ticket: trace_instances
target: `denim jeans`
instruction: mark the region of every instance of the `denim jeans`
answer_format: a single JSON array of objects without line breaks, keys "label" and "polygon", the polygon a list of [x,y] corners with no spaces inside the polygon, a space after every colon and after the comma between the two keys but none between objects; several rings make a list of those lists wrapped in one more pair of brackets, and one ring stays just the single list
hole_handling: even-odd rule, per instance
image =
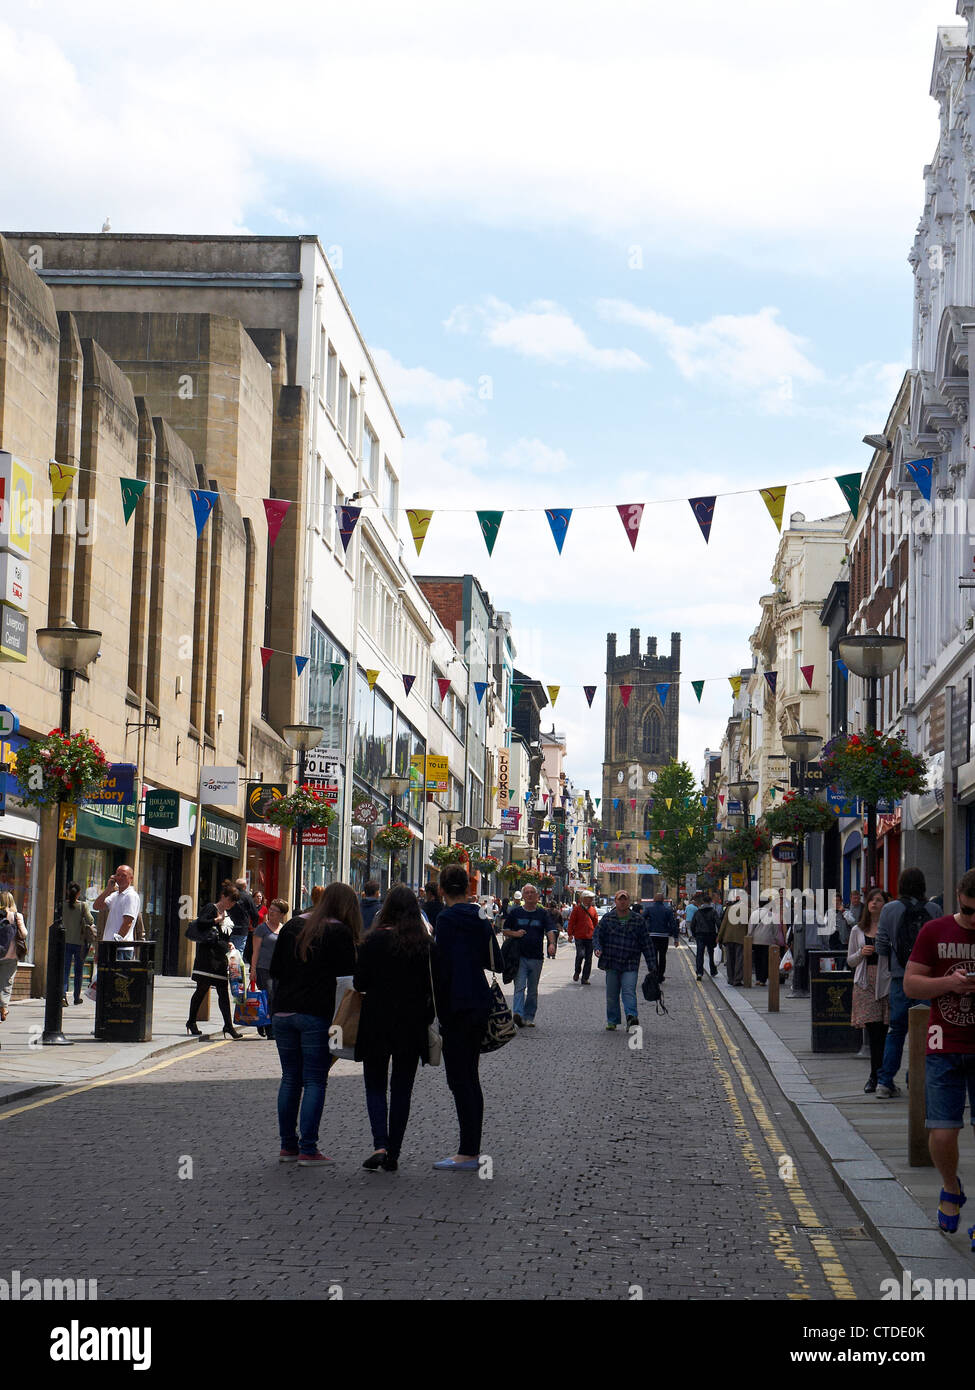
[{"label": "denim jeans", "polygon": [[282,1077],[278,1094],[278,1117],[282,1149],[312,1156],[318,1149],[319,1127],[324,1106],[328,1070],[333,1059],[329,1049],[329,1020],[306,1014],[277,1015],[273,1019],[274,1036],[282,1069]]},{"label": "denim jeans", "polygon": [[70,977],[72,962],[74,962],[75,973],[74,982],[74,996],[76,1003],[81,997],[83,964],[87,951],[87,946],[80,943],[72,944],[68,942],[65,946],[64,976],[62,993],[66,996]]},{"label": "denim jeans", "polygon": [[889,1025],[882,1062],[877,1075],[878,1084],[888,1087],[893,1086],[896,1075],[901,1066],[904,1044],[908,1029],[908,1015],[913,1002],[904,994],[902,978],[891,976],[889,998]]},{"label": "denim jeans", "polygon": [[527,1022],[533,1021],[537,1011],[538,997],[537,999],[538,984],[544,961],[520,958],[516,977],[512,1013],[520,1016]]},{"label": "denim jeans", "polygon": [[607,968],[605,972],[606,982],[606,1012],[607,1024],[621,1024],[620,1005],[620,996],[622,993],[623,1009],[627,1018],[636,1018],[638,1014],[636,991],[638,975],[638,969],[620,971]]}]

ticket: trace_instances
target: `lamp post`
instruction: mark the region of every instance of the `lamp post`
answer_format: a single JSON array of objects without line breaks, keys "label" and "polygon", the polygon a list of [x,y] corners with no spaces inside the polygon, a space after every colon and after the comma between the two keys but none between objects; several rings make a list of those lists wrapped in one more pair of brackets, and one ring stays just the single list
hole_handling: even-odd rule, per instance
[{"label": "lamp post", "polygon": [[[282,736],[289,747],[298,753],[296,788],[304,785],[305,777],[306,755],[309,749],[316,747],[324,736],[324,727],[305,724],[283,726]],[[302,891],[303,827],[299,826],[295,830],[295,854],[293,911],[300,914],[302,906]]]},{"label": "lamp post", "polygon": [[[796,732],[782,737],[783,747],[787,755],[797,766],[797,789],[800,797],[805,793],[805,777],[808,764],[816,758],[823,744],[823,738],[818,734],[800,729]],[[792,871],[792,887],[802,889],[804,885],[805,844],[803,838],[800,843],[800,851]]]},{"label": "lamp post", "polygon": [[[47,664],[60,671],[61,717],[60,727],[64,735],[70,735],[72,697],[76,672],[83,672],[98,657],[102,634],[96,630],[80,629],[71,621],[61,627],[38,629],[36,638],[40,654]],[[58,832],[56,844],[54,917],[48,933],[44,1029],[41,1040],[43,1045],[72,1045],[62,1032],[62,1001],[64,985],[64,964],[65,942],[63,922],[63,902],[65,867],[65,846]]]},{"label": "lamp post", "polygon": [[[867,687],[866,731],[876,731],[879,681],[895,672],[906,652],[906,639],[898,635],[881,636],[872,629],[862,634],[841,638],[838,644],[840,657],[851,671],[865,680]],[[867,888],[874,887],[876,872],[877,811],[875,805],[867,805],[867,855],[866,866]]]},{"label": "lamp post", "polygon": [[[390,772],[381,776],[379,780],[390,796],[390,822],[397,820],[397,811],[396,806],[397,798],[405,792],[410,787],[410,779],[408,775],[400,775]],[[390,868],[392,869],[392,855]]]},{"label": "lamp post", "polygon": [[456,808],[447,808],[439,807],[439,816],[440,820],[446,822],[448,829],[448,838],[447,842],[448,846],[452,843],[452,831],[453,825],[463,818],[463,813],[462,809]]}]

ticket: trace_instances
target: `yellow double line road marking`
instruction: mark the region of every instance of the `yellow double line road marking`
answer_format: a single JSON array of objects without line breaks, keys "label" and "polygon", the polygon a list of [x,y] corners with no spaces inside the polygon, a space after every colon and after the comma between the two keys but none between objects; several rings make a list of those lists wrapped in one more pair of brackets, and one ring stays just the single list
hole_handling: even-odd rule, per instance
[{"label": "yellow double line road marking", "polygon": [[227,1039],[195,1049],[184,1048],[179,1055],[150,1067],[133,1072],[108,1077],[14,1108],[0,1111],[0,1122],[28,1112],[104,1086],[131,1081],[169,1067],[190,1057],[195,1058],[218,1047],[227,1046]]},{"label": "yellow double line road marking", "polygon": [[[785,1174],[781,1179],[795,1210],[799,1223],[806,1231],[826,1279],[836,1298],[840,1300],[855,1300],[857,1295],[831,1240],[826,1234],[796,1175],[797,1165],[791,1159]],[[702,990],[699,997],[706,1007],[717,1030],[778,1172],[780,1158],[787,1156],[787,1151],[741,1059],[740,1050],[731,1037],[706,991]],[[738,1119],[741,1115],[731,1078],[721,1063],[714,1037],[698,1004],[696,1009],[718,1072],[722,1077],[731,1107]],[[770,1229],[770,1236],[778,1258],[791,1269],[791,1240],[787,1232]],[[758,1183],[760,1177],[767,1187],[765,1171],[757,1155],[753,1155],[757,1167],[752,1166],[751,1156],[746,1151],[745,1155]],[[770,1206],[767,1216],[782,1221],[776,1210]],[[690,977],[690,965],[682,955],[681,959]],[[810,1296],[801,1293],[791,1296],[801,1298]]]}]

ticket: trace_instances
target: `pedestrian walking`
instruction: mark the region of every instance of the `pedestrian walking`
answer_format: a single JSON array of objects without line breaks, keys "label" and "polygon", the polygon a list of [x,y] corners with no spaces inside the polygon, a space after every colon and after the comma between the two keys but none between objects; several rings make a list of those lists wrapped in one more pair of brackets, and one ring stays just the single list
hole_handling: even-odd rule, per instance
[{"label": "pedestrian walking", "polygon": [[263,923],[266,919],[269,905],[262,891],[258,890],[253,896],[255,906],[257,910],[259,923]]},{"label": "pedestrian walking", "polygon": [[462,865],[446,865],[439,878],[445,904],[437,919],[431,956],[436,1012],[439,1021],[447,1083],[453,1095],[460,1129],[458,1152],[433,1164],[439,1170],[478,1171],[483,1125],[484,1101],[479,1078],[480,1053],[495,998],[484,971],[500,967],[494,930],[481,916],[477,905],[468,901],[469,885],[467,872]]},{"label": "pedestrian walking", "polygon": [[516,904],[508,913],[503,924],[502,934],[507,939],[516,939],[519,943],[519,964],[515,979],[512,1012],[517,1027],[534,1027],[538,1003],[538,986],[547,947],[548,956],[554,959],[556,952],[558,929],[547,909],[539,903],[537,888],[529,883],[523,891],[521,904]]},{"label": "pedestrian walking", "polygon": [[574,905],[568,921],[568,935],[570,940],[574,941],[576,954],[573,981],[589,986],[593,956],[593,940],[598,918],[592,894],[583,894],[581,902]]},{"label": "pedestrian walking", "polygon": [[12,892],[0,892],[0,1022],[6,1021],[12,996],[13,983],[20,959],[25,955],[28,936],[24,918],[18,910]]},{"label": "pedestrian walking", "polygon": [[233,946],[234,932],[230,913],[237,900],[237,888],[228,879],[222,886],[219,898],[215,903],[205,905],[194,922],[187,928],[186,937],[197,944],[191,977],[196,983],[196,989],[191,999],[186,1029],[193,1036],[204,1036],[196,1023],[198,1011],[211,987],[215,989],[223,1023],[223,1035],[235,1040],[241,1040],[244,1036],[234,1028],[230,1005],[229,958]]},{"label": "pedestrian walking", "polygon": [[794,965],[790,992],[791,998],[809,997],[810,969],[810,952],[826,947],[830,930],[828,922],[812,903],[807,903],[804,891],[801,896],[801,905],[797,914],[793,912],[791,937]]},{"label": "pedestrian walking", "polygon": [[250,934],[259,923],[259,913],[254,899],[248,889],[246,877],[241,876],[233,883],[237,893],[237,899],[229,913],[232,926],[232,943],[245,959],[249,959],[249,954],[246,950]]},{"label": "pedestrian walking", "polygon": [[903,987],[907,962],[923,925],[937,917],[937,909],[928,904],[925,876],[919,868],[909,867],[901,873],[898,882],[898,897],[885,905],[881,911],[876,941],[877,957],[887,962],[889,973],[889,1025],[882,1062],[878,1071],[877,1098],[884,1099],[900,1096],[901,1092],[894,1082],[901,1065],[911,1003]]},{"label": "pedestrian walking", "polygon": [[743,982],[743,945],[748,928],[747,899],[744,903],[736,893],[724,908],[718,932],[717,940],[723,949],[728,985],[740,986]]},{"label": "pedestrian walking", "polygon": [[74,967],[74,982],[73,1001],[76,1006],[82,1003],[82,984],[83,966],[89,948],[97,942],[97,932],[91,912],[86,902],[80,898],[81,886],[76,882],[70,882],[67,888],[66,899],[62,908],[62,918],[65,934],[65,952],[62,1005],[67,1006],[67,996],[72,967]]},{"label": "pedestrian walking", "polygon": [[621,1024],[620,1003],[621,995],[627,1031],[639,1024],[636,991],[640,957],[642,953],[650,973],[656,973],[656,949],[642,914],[633,910],[627,893],[622,891],[616,894],[613,907],[599,921],[594,940],[594,949],[599,969],[605,972],[606,1008],[606,1031],[613,1031]]},{"label": "pedestrian walking", "polygon": [[663,893],[657,893],[643,915],[656,950],[658,982],[662,984],[665,978],[667,950],[670,943],[679,944],[679,929],[677,919],[672,907],[665,901]]},{"label": "pedestrian walking", "polygon": [[392,886],[357,955],[353,986],[363,996],[354,1058],[363,1063],[363,1076],[374,1151],[361,1165],[368,1171],[396,1172],[409,1117],[412,1093],[418,1066],[429,1062],[429,1029],[434,1017],[430,953],[431,942],[415,893],[405,885]]},{"label": "pedestrian walking", "polygon": [[782,948],[784,944],[782,921],[781,891],[770,901],[757,905],[750,915],[748,935],[752,942],[752,955],[757,984],[761,987],[767,986],[769,972],[769,951],[771,946],[776,945]]},{"label": "pedestrian walking", "polygon": [[[263,991],[267,994],[269,1017],[273,1012],[273,981],[270,975],[270,965],[281,929],[286,922],[290,908],[285,900],[278,898],[268,903],[266,919],[258,924],[252,935],[252,959],[250,964],[251,988]],[[269,1024],[257,1028],[258,1035],[270,1040],[273,1036],[273,1026]]]},{"label": "pedestrian walking", "polygon": [[714,952],[721,920],[721,900],[719,894],[714,894],[711,901],[697,905],[692,920],[692,931],[696,945],[696,978],[699,982],[703,977],[705,954],[707,954],[710,974],[713,979],[718,973],[714,958]]},{"label": "pedestrian walking", "polygon": [[363,886],[363,892],[360,901],[360,908],[363,934],[371,928],[374,919],[381,906],[380,885],[377,880],[368,880]]},{"label": "pedestrian walking", "polygon": [[273,1031],[282,1071],[277,1103],[281,1162],[297,1161],[300,1166],[317,1166],[329,1161],[318,1149],[319,1131],[325,1100],[328,1072],[333,1059],[329,1046],[329,1029],[336,1010],[337,979],[354,975],[356,952],[361,935],[361,914],[355,889],[343,882],[328,884],[318,904],[306,915],[292,919],[281,927],[269,969],[273,987]]},{"label": "pedestrian walking", "polygon": [[421,907],[431,927],[434,927],[439,913],[443,906],[439,887],[437,883],[430,881],[424,887],[424,897]]},{"label": "pedestrian walking", "polygon": [[870,1074],[863,1091],[870,1095],[877,1090],[879,1069],[883,1061],[889,1016],[888,984],[878,972],[888,973],[888,960],[877,956],[877,937],[881,912],[890,897],[886,892],[876,887],[869,890],[862,905],[860,920],[850,931],[846,964],[855,971],[852,994],[851,1027],[867,1029],[870,1052]]},{"label": "pedestrian walking", "polygon": [[[921,926],[906,965],[902,988],[906,998],[930,1002],[925,1069],[925,1102],[930,1154],[942,1181],[937,1217],[940,1229],[949,1234],[957,1231],[960,1211],[967,1200],[958,1172],[960,1131],[963,1127],[966,1098],[969,1102],[969,1121],[975,1123],[975,952],[975,871],[969,870],[958,880],[956,913],[931,919]],[[892,938],[896,942],[910,926],[913,915],[907,907]],[[917,880],[909,884],[911,900],[917,901]],[[895,902],[883,908],[892,920]],[[975,1250],[975,1225],[968,1232]],[[891,955],[892,969],[897,946]]]}]

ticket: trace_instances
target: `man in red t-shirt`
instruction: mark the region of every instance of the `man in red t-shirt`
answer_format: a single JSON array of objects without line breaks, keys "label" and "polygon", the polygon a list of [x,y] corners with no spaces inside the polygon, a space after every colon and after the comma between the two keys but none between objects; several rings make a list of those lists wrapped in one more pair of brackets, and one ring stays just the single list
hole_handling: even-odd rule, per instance
[{"label": "man in red t-shirt", "polygon": [[958,1175],[958,1134],[963,1126],[966,1093],[970,1104],[970,1121],[975,1125],[975,869],[964,873],[957,887],[958,913],[933,919],[922,927],[908,961],[904,978],[904,994],[911,998],[931,1001],[926,1060],[926,1119],[931,1157],[942,1178],[942,1189],[938,1212],[939,1227],[948,1234],[957,1231],[960,1210],[967,1200]]},{"label": "man in red t-shirt", "polygon": [[584,985],[589,985],[593,955],[593,935],[598,922],[598,917],[591,894],[583,894],[581,901],[574,904],[569,918],[567,927],[569,938],[575,942],[576,952],[575,966],[573,980]]}]

